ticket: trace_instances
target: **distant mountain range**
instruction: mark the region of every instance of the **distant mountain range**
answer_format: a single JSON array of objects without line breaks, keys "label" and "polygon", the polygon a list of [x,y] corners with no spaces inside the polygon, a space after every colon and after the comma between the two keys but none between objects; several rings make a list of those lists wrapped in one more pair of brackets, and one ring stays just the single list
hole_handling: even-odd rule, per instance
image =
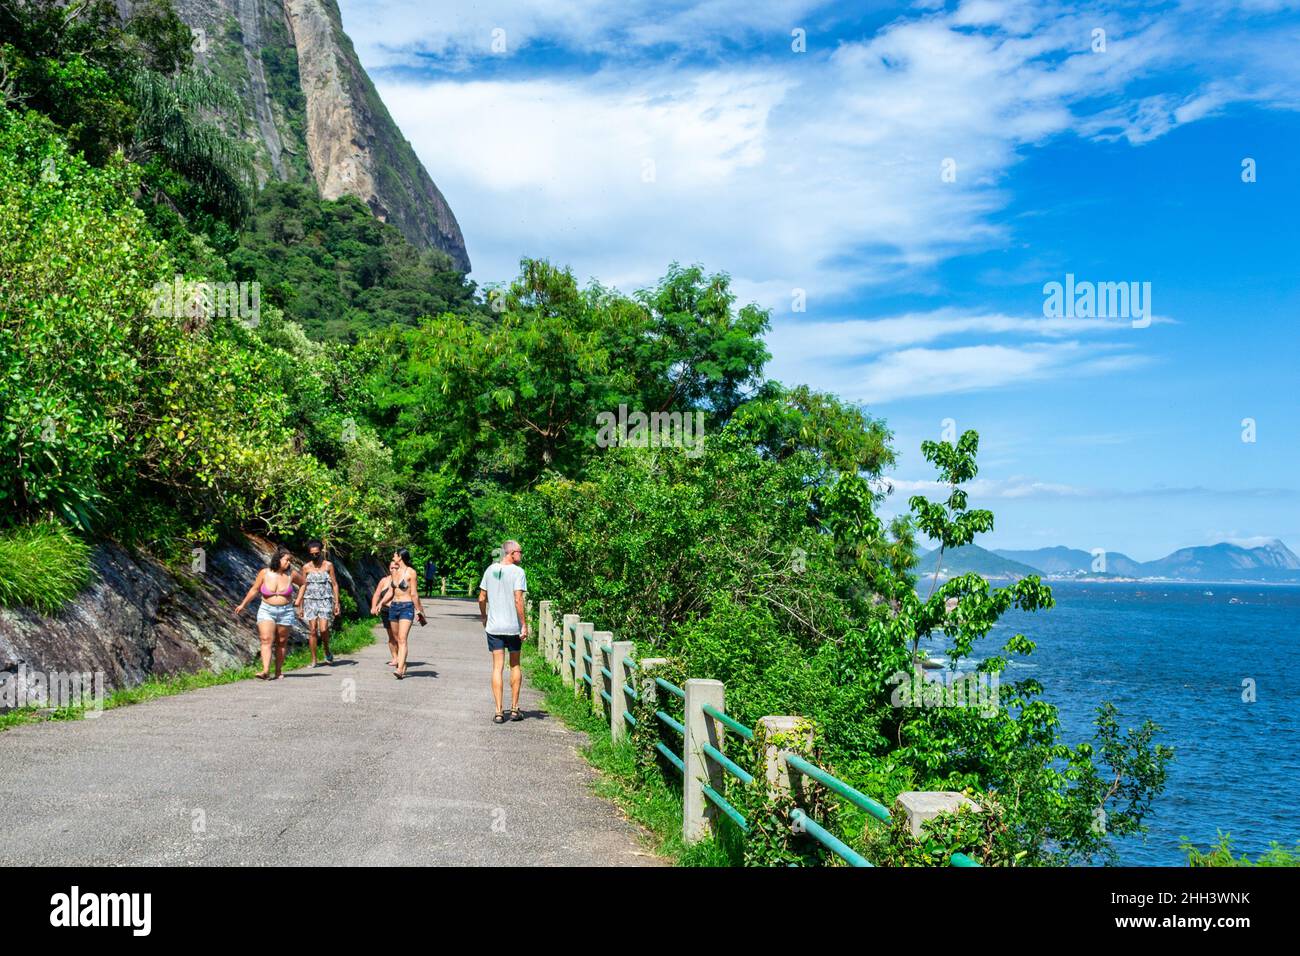
[{"label": "distant mountain range", "polygon": [[[945,552],[942,558],[942,576],[947,577],[974,572],[990,578],[1019,578],[1034,574],[1053,579],[1156,579],[1207,582],[1300,583],[1300,559],[1279,540],[1249,548],[1227,543],[1180,549],[1159,560],[1139,562],[1117,551],[1095,556],[1091,552],[1059,546],[1033,550],[985,549],[973,544]],[[924,575],[933,574],[938,559],[937,552],[918,548],[918,572]]]}]

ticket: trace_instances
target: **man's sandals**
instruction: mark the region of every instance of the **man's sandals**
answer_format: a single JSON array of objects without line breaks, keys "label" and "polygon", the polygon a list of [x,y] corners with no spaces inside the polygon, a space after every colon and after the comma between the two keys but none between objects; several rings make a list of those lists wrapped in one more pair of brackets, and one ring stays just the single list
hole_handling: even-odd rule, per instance
[{"label": "man's sandals", "polygon": [[[510,715],[509,720],[513,722],[522,721],[523,719],[521,712],[517,709],[513,709],[508,712]],[[506,722],[506,718],[503,712],[498,712],[494,715],[493,722],[499,724]]]}]

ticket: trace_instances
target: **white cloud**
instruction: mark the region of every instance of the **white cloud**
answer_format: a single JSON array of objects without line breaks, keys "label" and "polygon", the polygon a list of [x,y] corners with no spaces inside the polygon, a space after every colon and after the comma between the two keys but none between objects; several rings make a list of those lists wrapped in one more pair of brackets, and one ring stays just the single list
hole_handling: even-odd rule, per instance
[{"label": "white cloud", "polygon": [[[1124,489],[1083,486],[1039,480],[1023,476],[1014,475],[1003,479],[977,478],[963,485],[972,503],[996,500],[1082,498],[1115,500],[1198,497],[1221,498],[1228,496],[1247,496],[1263,498],[1293,498],[1300,494],[1296,489],[1275,487],[1226,489],[1201,486],[1158,486]],[[930,479],[917,480],[890,477],[876,480],[876,489],[893,493],[895,500],[918,494],[933,500],[942,500],[950,493],[949,485]],[[1275,537],[1242,538],[1215,531],[1206,538],[1211,542],[1226,541],[1246,547],[1257,547],[1273,541]]]},{"label": "white cloud", "polygon": [[[1064,375],[1091,375],[1140,367],[1151,359],[1132,350],[1146,330],[1134,330],[1126,323],[1091,320],[1020,319],[1003,315],[964,315],[954,309],[875,320],[859,320],[836,323],[778,322],[767,340],[773,358],[768,371],[773,378],[789,382],[804,382],[853,402],[875,405],[922,396],[967,392],[1040,381]],[[1031,336],[1039,340],[999,344],[984,343],[940,348],[922,347],[951,336]],[[1063,336],[1106,332],[1127,335],[1127,341],[1099,341],[1061,340]]]},{"label": "white cloud", "polygon": [[[771,374],[870,402],[1008,386],[1065,374],[1099,374],[1134,368],[1147,361],[1125,323],[1024,317],[953,309],[836,323],[820,317],[843,314],[853,297],[886,285],[894,294],[921,288],[927,268],[952,256],[1011,241],[1014,225],[994,216],[1007,204],[1007,177],[1026,148],[1065,134],[1142,143],[1243,99],[1296,106],[1296,56],[1279,56],[1277,41],[1234,33],[1238,13],[1211,2],[1161,16],[1015,0],[969,0],[952,10],[914,7],[867,38],[833,47],[811,26],[809,54],[787,52],[790,26],[827,15],[824,5],[788,0],[604,4],[588,0],[457,0],[431,8],[405,0],[386,0],[344,19],[368,65],[417,62],[423,51],[454,67],[485,65],[486,80],[398,71],[375,76],[384,100],[455,209],[480,281],[508,280],[524,255],[542,255],[626,292],[655,281],[673,259],[730,272],[738,297],[774,309]],[[756,36],[778,38],[747,58],[703,55]],[[488,63],[491,32],[505,29],[509,53]],[[1090,52],[1091,30],[1100,23],[1107,31],[1106,53]],[[1239,63],[1245,49],[1267,64],[1247,75]],[[566,70],[544,51],[556,46],[570,54]],[[806,295],[807,313],[790,311],[796,288]],[[942,181],[941,163],[956,162],[957,182]]]},{"label": "white cloud", "polygon": [[1207,536],[1207,543],[1213,544],[1218,543],[1225,543],[1248,549],[1272,546],[1281,543],[1275,535],[1240,536],[1234,533],[1227,533],[1215,532]]},{"label": "white cloud", "polygon": [[1098,333],[1133,333],[1130,319],[1048,318],[1037,316],[1025,318],[996,313],[971,313],[955,308],[944,308],[925,312],[915,312],[875,319],[803,322],[787,320],[776,323],[768,339],[770,347],[795,360],[866,355],[902,346],[922,344],[961,335],[1019,335],[1052,339]]},{"label": "white cloud", "polygon": [[[1099,493],[1093,489],[1065,484],[1039,481],[1018,476],[1005,479],[976,479],[963,486],[972,499],[1008,499],[1050,497],[1093,497]],[[910,480],[890,478],[883,480],[883,487],[900,497],[919,494],[934,499],[946,497],[950,491],[949,486],[933,480]]]},{"label": "white cloud", "polygon": [[[488,56],[519,57],[532,55],[542,44],[555,44],[576,55],[626,56],[650,47],[714,51],[742,41],[774,35],[789,43],[790,29],[800,25],[809,12],[824,5],[820,0],[622,0],[617,4],[604,0],[440,0],[436,5],[418,0],[340,0],[346,29],[368,68],[420,64],[423,58],[433,58],[441,69],[465,69]],[[493,48],[494,36],[505,39],[505,51]]]},{"label": "white cloud", "polygon": [[[463,50],[488,42],[493,29],[595,55],[597,72],[557,73],[549,60],[531,67],[529,43],[514,46],[512,69],[490,80],[412,78],[409,73],[377,76],[381,94],[456,211],[479,279],[509,279],[521,255],[543,254],[620,288],[649,283],[674,259],[731,271],[737,290],[782,314],[788,312],[793,288],[805,289],[810,302],[825,308],[862,289],[887,282],[906,287],[926,265],[1009,238],[1008,227],[990,216],[1005,205],[1004,180],[1023,148],[1068,131],[1142,142],[1246,95],[1239,79],[1187,92],[1150,94],[1121,109],[1106,97],[1186,54],[1188,39],[1162,20],[1106,18],[1112,30],[1106,54],[1091,54],[1087,43],[1096,13],[1076,14],[1034,3],[983,2],[898,19],[870,38],[800,55],[787,52],[789,26],[816,5],[777,2],[676,4],[640,19],[648,4],[452,3],[431,8],[390,0],[346,21],[372,63],[380,35],[403,37],[403,49]],[[754,32],[783,39],[743,66],[648,55],[646,44],[727,43]],[[942,182],[939,169],[946,158],[956,162],[957,182]],[[642,182],[646,161],[654,161],[655,182]]]}]

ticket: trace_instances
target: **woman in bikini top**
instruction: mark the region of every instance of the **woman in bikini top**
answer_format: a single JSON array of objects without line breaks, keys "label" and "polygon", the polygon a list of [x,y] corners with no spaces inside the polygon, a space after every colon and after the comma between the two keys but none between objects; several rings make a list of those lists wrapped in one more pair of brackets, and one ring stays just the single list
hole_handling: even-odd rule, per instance
[{"label": "woman in bikini top", "polygon": [[[268,570],[264,575],[259,589],[263,599],[273,606],[283,606],[292,595],[294,586],[292,577]],[[268,582],[273,575],[283,578],[284,591],[268,587]],[[281,598],[286,600],[272,600],[275,598]]]},{"label": "woman in bikini top", "polygon": [[417,576],[413,567],[409,550],[403,548],[394,552],[392,564],[397,566],[396,573],[390,573],[388,581],[390,588],[388,610],[397,646],[394,676],[401,680],[406,676],[407,638],[414,618],[423,626],[426,622],[418,593]]},{"label": "woman in bikini top", "polygon": [[392,590],[391,583],[391,578],[399,573],[400,567],[398,562],[394,561],[389,564],[389,576],[380,579],[372,595],[371,610],[371,615],[379,615],[387,633],[390,655],[389,666],[396,666],[397,662],[398,643],[393,625],[388,613],[389,596]]},{"label": "woman in bikini top", "polygon": [[261,647],[262,670],[254,676],[264,680],[269,679],[273,649],[275,661],[275,679],[280,679],[293,623],[294,610],[290,606],[294,587],[306,584],[303,576],[293,568],[291,556],[287,549],[281,547],[276,549],[267,567],[260,570],[244,598],[233,610],[237,618],[260,592],[261,602],[257,617],[257,625]]}]

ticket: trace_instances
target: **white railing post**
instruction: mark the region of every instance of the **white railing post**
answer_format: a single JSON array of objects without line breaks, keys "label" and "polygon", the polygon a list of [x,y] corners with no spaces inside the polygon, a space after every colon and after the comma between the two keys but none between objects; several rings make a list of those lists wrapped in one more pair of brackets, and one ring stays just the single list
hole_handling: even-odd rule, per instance
[{"label": "white railing post", "polygon": [[574,667],[575,651],[569,644],[575,640],[580,616],[576,614],[565,614],[562,619],[561,642],[561,674],[563,683],[567,685],[573,685],[577,679],[577,673]]},{"label": "white railing post", "polygon": [[537,648],[545,660],[549,661],[549,630],[552,602],[548,600],[543,600],[538,603],[537,631],[534,637]]},{"label": "white railing post", "polygon": [[546,645],[547,659],[553,670],[557,669],[562,656],[560,652],[560,642],[559,638],[562,628],[553,607],[548,618],[548,628],[546,636]]},{"label": "white railing post", "polygon": [[[803,718],[792,716],[766,716],[759,719],[756,726],[756,742],[761,746],[764,774],[769,791],[773,793],[789,793],[792,789],[792,777],[784,758],[784,754],[792,751],[788,744],[797,741],[810,748],[813,736],[811,723]],[[796,789],[796,796],[802,795],[803,786],[801,782]]]},{"label": "white railing post", "polygon": [[724,769],[704,754],[703,745],[708,744],[723,751],[723,725],[702,710],[706,703],[725,713],[725,688],[722,682],[709,679],[689,679],[685,682],[683,771],[683,840],[688,843],[697,842],[708,834],[717,811],[702,791],[707,786],[721,793]]},{"label": "white railing post", "polygon": [[655,682],[655,671],[667,665],[669,661],[665,658],[647,658],[639,661],[638,660],[637,681],[635,685],[641,698],[650,708],[651,716],[658,698],[658,688]]},{"label": "white railing post", "polygon": [[593,632],[591,675],[592,679],[591,694],[593,708],[599,715],[604,715],[605,703],[600,691],[605,690],[613,698],[612,689],[607,688],[606,679],[602,672],[602,667],[607,667],[607,659],[613,640],[613,632],[605,631]]},{"label": "white railing post", "polygon": [[977,803],[958,791],[908,791],[899,794],[895,802],[896,812],[902,812],[906,817],[910,831],[913,837],[919,838],[923,836],[922,825],[945,813],[955,814],[964,806],[971,806],[977,813],[981,808]]},{"label": "white railing post", "polygon": [[575,663],[574,696],[587,696],[588,692],[587,682],[583,680],[583,675],[590,676],[587,669],[589,665],[586,662],[584,656],[590,654],[589,640],[594,631],[594,624],[586,621],[578,622],[575,644]]},{"label": "white railing post", "polygon": [[617,641],[612,644],[611,664],[610,668],[612,676],[610,692],[612,700],[610,715],[611,738],[615,741],[623,739],[627,732],[625,716],[629,709],[628,696],[624,688],[625,684],[631,686],[628,680],[628,669],[625,662],[632,656],[635,645],[630,641]]}]

